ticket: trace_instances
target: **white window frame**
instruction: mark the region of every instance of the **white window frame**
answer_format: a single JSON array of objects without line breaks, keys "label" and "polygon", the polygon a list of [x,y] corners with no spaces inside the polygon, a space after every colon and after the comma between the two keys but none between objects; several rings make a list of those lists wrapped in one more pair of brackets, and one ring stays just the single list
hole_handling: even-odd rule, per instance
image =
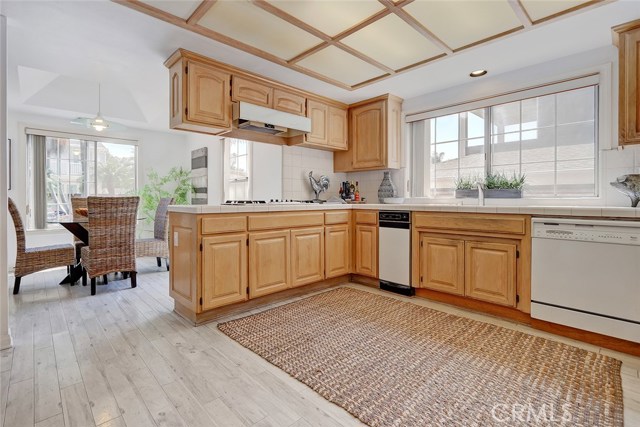
[{"label": "white window frame", "polygon": [[232,200],[229,196],[229,187],[230,179],[229,175],[230,167],[230,145],[233,140],[245,141],[247,144],[247,182],[248,186],[247,193],[247,200],[252,200],[253,190],[253,142],[248,140],[244,140],[240,138],[224,138],[223,145],[223,201]]},{"label": "white window frame", "polygon": [[[613,110],[609,106],[615,107],[612,102],[612,64],[606,64],[579,76],[569,77],[549,83],[511,91],[492,96],[488,96],[469,101],[452,104],[406,114],[405,122],[411,136],[410,141],[410,149],[412,154],[411,171],[411,193],[413,197],[433,198],[424,194],[430,194],[430,146],[426,142],[427,136],[424,127],[418,124],[424,120],[472,110],[485,108],[500,104],[512,102],[595,85],[597,94],[596,107],[598,111],[596,123],[595,196],[575,197],[543,197],[538,200],[573,200],[577,199],[598,201],[602,196],[602,185],[600,177],[601,161],[600,151],[615,148],[617,141],[613,136],[612,123]],[[486,155],[485,168],[490,159]],[[528,202],[536,198],[527,198]]]}]

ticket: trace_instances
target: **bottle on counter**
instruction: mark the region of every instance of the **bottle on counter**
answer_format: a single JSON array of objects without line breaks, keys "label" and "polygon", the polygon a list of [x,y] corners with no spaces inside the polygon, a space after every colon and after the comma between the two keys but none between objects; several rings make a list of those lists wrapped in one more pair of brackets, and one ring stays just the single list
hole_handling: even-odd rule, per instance
[{"label": "bottle on counter", "polygon": [[350,182],[350,197],[352,201],[355,201],[355,186],[353,182]]},{"label": "bottle on counter", "polygon": [[359,183],[356,180],[355,191],[354,193],[355,195],[354,201],[360,201]]}]

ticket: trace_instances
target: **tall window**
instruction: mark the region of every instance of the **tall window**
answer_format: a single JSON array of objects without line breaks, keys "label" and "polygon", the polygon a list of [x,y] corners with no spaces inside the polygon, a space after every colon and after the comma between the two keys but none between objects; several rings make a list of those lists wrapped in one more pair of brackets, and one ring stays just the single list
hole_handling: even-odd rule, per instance
[{"label": "tall window", "polygon": [[[428,148],[424,168],[430,171],[425,175],[424,195],[435,197],[451,197],[454,193],[456,181],[461,180],[481,181],[487,173],[503,173],[508,176],[522,174],[526,176],[525,197],[576,197],[597,195],[597,86],[590,86],[427,119],[419,123],[413,123],[424,129],[424,142]],[[421,139],[414,138],[414,144],[421,144]]]},{"label": "tall window", "polygon": [[137,149],[136,145],[91,140],[69,137],[60,137],[37,135],[28,135],[29,224],[33,228],[45,228],[50,224],[58,223],[64,216],[71,215],[70,196],[75,195],[83,196],[96,195],[120,195],[134,193],[137,189],[136,171],[137,167]]},{"label": "tall window", "polygon": [[251,157],[251,142],[245,140],[230,138],[225,138],[224,175],[224,200],[251,200],[250,172]]}]

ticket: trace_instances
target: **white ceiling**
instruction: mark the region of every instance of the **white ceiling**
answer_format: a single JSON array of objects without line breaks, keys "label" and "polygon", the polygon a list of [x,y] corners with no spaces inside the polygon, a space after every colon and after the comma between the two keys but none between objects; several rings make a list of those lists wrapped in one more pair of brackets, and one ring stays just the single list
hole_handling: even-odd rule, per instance
[{"label": "white ceiling", "polygon": [[[70,119],[79,115],[93,116],[97,109],[97,84],[101,81],[103,88],[103,115],[133,127],[168,130],[168,73],[162,62],[177,48],[185,48],[292,85],[346,102],[352,102],[389,92],[406,99],[470,82],[468,74],[473,69],[487,68],[491,76],[611,44],[611,26],[640,18],[640,3],[636,0],[621,0],[525,31],[485,45],[470,49],[354,91],[348,91],[262,59],[105,0],[81,1],[21,1],[3,0],[0,5],[9,22],[9,89],[8,98],[10,110],[45,114]],[[193,1],[174,1],[170,4],[178,15],[189,16],[197,3]],[[347,13],[326,27],[328,33],[336,32],[357,18]],[[410,54],[399,49],[391,59],[394,66],[411,61]],[[405,40],[412,40],[412,34],[394,33],[387,43],[402,45]],[[301,39],[281,46],[292,51],[304,48],[306,41]],[[540,2],[541,14],[548,13],[554,2]],[[306,59],[316,61],[318,68],[322,63],[322,50]],[[348,77],[354,81],[367,75],[366,68],[358,67],[358,75]],[[343,42],[366,49],[360,40],[354,38]],[[381,31],[394,28],[394,23],[383,21],[380,25]],[[304,14],[306,10],[291,8],[290,14]],[[377,53],[369,47],[371,56]]]}]

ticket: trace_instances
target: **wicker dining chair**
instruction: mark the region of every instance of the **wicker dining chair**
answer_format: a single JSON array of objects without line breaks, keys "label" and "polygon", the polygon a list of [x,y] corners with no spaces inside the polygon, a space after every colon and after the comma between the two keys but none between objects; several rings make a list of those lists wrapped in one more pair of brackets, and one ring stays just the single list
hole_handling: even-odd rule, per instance
[{"label": "wicker dining chair", "polygon": [[83,285],[87,285],[87,275],[91,281],[91,295],[96,295],[96,278],[114,272],[120,272],[130,275],[132,288],[136,288],[135,234],[139,197],[97,197],[89,196],[88,201],[88,218],[87,229],[89,236],[89,245],[81,248],[81,262],[85,270],[83,277]]},{"label": "wicker dining chair", "polygon": [[29,274],[51,268],[63,266],[69,267],[74,264],[75,257],[73,244],[65,244],[26,248],[25,233],[23,223],[19,212],[13,200],[9,197],[8,202],[8,208],[14,224],[17,243],[17,248],[15,266],[15,278],[13,292],[14,295],[19,293],[21,278]]},{"label": "wicker dining chair", "polygon": [[161,259],[164,258],[167,270],[169,270],[169,264],[168,259],[169,255],[168,244],[168,208],[174,202],[174,198],[161,198],[156,210],[154,222],[154,238],[136,239],[136,258],[147,257],[156,257],[158,267],[161,267]]},{"label": "wicker dining chair", "polygon": [[[70,198],[73,221],[85,221],[87,217],[75,212],[79,209],[87,209],[87,197],[82,197],[72,196]],[[81,247],[86,246],[84,242],[78,238],[74,236],[74,243],[75,249],[76,263],[79,263],[81,255]]]}]

